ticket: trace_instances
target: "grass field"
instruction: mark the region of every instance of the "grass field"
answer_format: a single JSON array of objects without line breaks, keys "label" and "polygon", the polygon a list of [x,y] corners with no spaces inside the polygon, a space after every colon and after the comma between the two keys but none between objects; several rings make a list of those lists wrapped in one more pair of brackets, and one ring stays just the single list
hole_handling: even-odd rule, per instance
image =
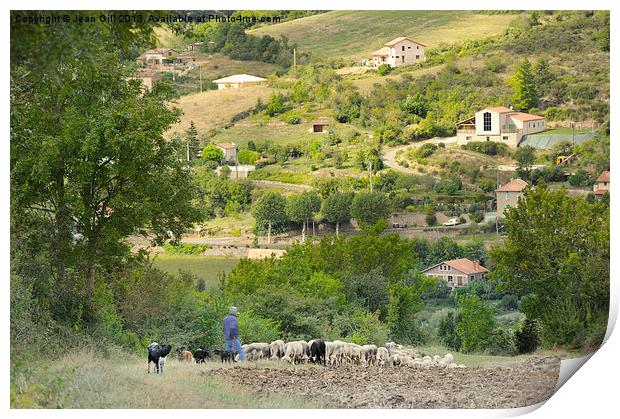
[{"label": "grass field", "polygon": [[206,133],[209,129],[228,122],[233,115],[251,108],[255,105],[258,97],[265,102],[274,91],[266,86],[254,86],[239,89],[215,90],[180,97],[173,105],[181,109],[183,112],[180,122],[172,126],[167,135],[173,136],[175,132],[182,133],[189,127],[190,121],[194,121],[196,127],[200,135]]},{"label": "grass field", "polygon": [[408,36],[431,47],[444,43],[451,43],[469,39],[475,39],[501,33],[515,17],[514,15],[481,15],[471,11],[418,11],[334,11],[278,24],[263,27],[249,32],[256,35],[270,35],[277,38],[281,35],[288,37],[291,43],[297,43],[301,52],[309,52],[320,56],[339,57],[347,57],[357,59],[365,58],[389,40],[399,36]]},{"label": "grass field", "polygon": [[205,280],[207,287],[215,285],[218,273],[223,272],[229,273],[235,267],[239,260],[239,258],[219,256],[207,256],[179,255],[159,254],[154,260],[154,266],[168,272],[175,274],[181,270],[190,271],[198,277]]},{"label": "grass field", "polygon": [[310,126],[308,123],[304,123],[293,125],[283,123],[275,126],[271,125],[263,125],[247,126],[237,125],[230,128],[219,131],[213,138],[213,142],[227,142],[232,141],[236,143],[240,146],[246,146],[248,141],[278,143],[282,144],[295,143],[301,141],[310,141],[317,138],[322,138],[319,134],[315,134],[308,132]]}]

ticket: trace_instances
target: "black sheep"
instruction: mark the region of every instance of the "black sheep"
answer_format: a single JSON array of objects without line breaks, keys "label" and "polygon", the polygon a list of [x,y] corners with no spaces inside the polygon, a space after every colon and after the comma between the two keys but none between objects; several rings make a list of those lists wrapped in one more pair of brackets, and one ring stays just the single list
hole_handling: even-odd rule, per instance
[{"label": "black sheep", "polygon": [[157,374],[162,373],[163,375],[163,367],[166,356],[171,352],[173,346],[165,344],[161,346],[155,342],[148,345],[148,353],[147,372],[150,373],[150,363],[153,362],[155,366],[155,371]]},{"label": "black sheep", "polygon": [[310,359],[315,363],[320,363],[321,361],[324,366],[326,365],[326,348],[325,343],[322,339],[318,339],[313,341],[310,350]]}]

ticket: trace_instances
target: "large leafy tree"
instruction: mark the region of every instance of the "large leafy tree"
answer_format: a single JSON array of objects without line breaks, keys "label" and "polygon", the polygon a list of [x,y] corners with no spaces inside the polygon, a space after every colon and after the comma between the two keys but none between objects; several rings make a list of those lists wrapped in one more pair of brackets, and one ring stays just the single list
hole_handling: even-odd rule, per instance
[{"label": "large leafy tree", "polygon": [[[177,159],[177,144],[164,140],[162,135],[178,118],[178,112],[167,107],[166,102],[172,98],[172,91],[162,83],[149,92],[144,91],[138,81],[127,81],[131,74],[120,62],[121,56],[129,54],[129,48],[152,39],[152,28],[145,24],[125,25],[20,25],[12,19],[11,72],[11,189],[12,229],[15,237],[29,233],[29,221],[36,219],[48,224],[46,239],[56,287],[82,287],[84,314],[87,319],[94,311],[93,301],[96,273],[100,265],[110,264],[129,253],[124,238],[137,233],[148,235],[156,242],[178,237],[190,223],[198,218],[199,212],[190,204],[194,194],[187,168]],[[84,281],[79,284],[67,276],[67,268],[79,273]],[[55,51],[51,55],[40,51]]]},{"label": "large leafy tree", "polygon": [[308,223],[320,209],[321,205],[320,197],[314,192],[307,191],[297,195],[292,196],[287,199],[285,210],[286,214],[291,221],[302,224],[302,242],[305,242],[307,225]]},{"label": "large leafy tree", "polygon": [[275,227],[281,228],[289,221],[286,212],[286,198],[280,193],[273,191],[268,191],[255,202],[252,208],[252,213],[256,220],[256,228],[261,230],[267,227],[268,243],[271,243],[271,237],[272,229]]},{"label": "large leafy tree", "polygon": [[532,168],[536,160],[536,156],[535,149],[531,146],[527,145],[525,146],[519,147],[515,153],[515,159],[517,162],[517,174],[522,178],[529,180],[532,170]]},{"label": "large leafy tree", "polygon": [[380,192],[373,192],[369,193],[363,192],[357,194],[353,200],[351,206],[351,216],[356,219],[360,223],[370,226],[375,224],[380,220],[387,218],[391,212],[391,204],[387,196]]},{"label": "large leafy tree", "polygon": [[600,203],[590,204],[580,197],[572,197],[562,190],[552,191],[542,186],[528,189],[517,206],[508,210],[506,214],[506,228],[507,236],[502,246],[491,248],[490,255],[495,265],[492,276],[502,290],[524,297],[521,309],[529,318],[540,320],[548,345],[570,343],[577,337],[578,333],[591,326],[594,322],[603,318],[605,325],[609,301],[609,264],[610,260],[609,245],[609,208]]},{"label": "large leafy tree", "polygon": [[327,197],[323,202],[322,214],[325,220],[336,225],[336,236],[339,235],[340,224],[350,221],[351,217],[351,205],[355,194],[351,192],[335,192]]}]

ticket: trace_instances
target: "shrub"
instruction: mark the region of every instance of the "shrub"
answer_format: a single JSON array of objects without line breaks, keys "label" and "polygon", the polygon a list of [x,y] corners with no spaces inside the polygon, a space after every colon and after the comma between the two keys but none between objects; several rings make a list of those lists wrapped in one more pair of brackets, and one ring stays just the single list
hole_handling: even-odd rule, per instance
[{"label": "shrub", "polygon": [[437,223],[437,219],[436,215],[432,214],[428,214],[430,215],[426,215],[425,220],[427,225],[430,226],[435,226]]},{"label": "shrub", "polygon": [[456,327],[457,332],[461,340],[461,350],[464,352],[470,352],[478,350],[483,350],[487,344],[495,327],[494,312],[493,308],[486,302],[474,295],[466,295],[457,298],[458,310],[458,315]]},{"label": "shrub", "polygon": [[377,72],[378,74],[383,76],[388,74],[393,70],[391,66],[387,64],[382,64],[377,68]]},{"label": "shrub", "polygon": [[485,352],[491,355],[503,355],[512,356],[518,354],[517,344],[514,330],[509,328],[496,328],[491,334],[486,344]]},{"label": "shrub", "polygon": [[540,323],[534,319],[527,319],[527,318],[518,325],[515,335],[518,353],[527,353],[534,352],[540,344]]},{"label": "shrub", "polygon": [[483,221],[484,217],[484,215],[482,211],[475,211],[469,215],[472,222],[479,223]]},{"label": "shrub", "polygon": [[452,349],[456,351],[460,351],[461,345],[461,340],[456,328],[457,324],[457,315],[453,312],[449,312],[446,317],[442,319],[439,325],[438,334],[441,340],[442,344],[448,348]]},{"label": "shrub", "polygon": [[209,244],[199,244],[181,243],[177,244],[167,243],[164,245],[164,249],[167,253],[178,254],[196,255],[205,252],[209,248]]},{"label": "shrub", "polygon": [[431,156],[438,148],[437,145],[430,143],[426,143],[421,146],[415,151],[415,155],[418,160],[427,158]]},{"label": "shrub", "polygon": [[499,304],[499,307],[506,311],[515,310],[518,308],[518,298],[516,295],[512,294],[505,294]]},{"label": "shrub", "polygon": [[301,121],[301,117],[298,115],[294,114],[290,114],[285,117],[285,122],[292,125],[299,124]]}]

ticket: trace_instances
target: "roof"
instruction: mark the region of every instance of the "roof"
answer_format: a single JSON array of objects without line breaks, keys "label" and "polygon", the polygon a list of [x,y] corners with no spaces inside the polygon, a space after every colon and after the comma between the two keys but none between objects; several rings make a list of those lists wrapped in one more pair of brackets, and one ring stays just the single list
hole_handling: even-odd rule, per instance
[{"label": "roof", "polygon": [[458,259],[443,261],[428,268],[421,272],[425,272],[433,268],[442,264],[445,264],[463,273],[468,275],[478,273],[485,273],[490,271],[478,262],[472,261],[466,258]]},{"label": "roof", "polygon": [[524,188],[528,186],[528,183],[521,179],[515,179],[510,182],[502,186],[495,191],[498,192],[521,192]]},{"label": "roof", "polygon": [[390,48],[388,47],[382,47],[371,54],[374,56],[378,55],[379,56],[389,55],[390,51]]},{"label": "roof", "polygon": [[329,125],[331,124],[331,120],[329,118],[325,117],[321,117],[311,122],[312,125]]},{"label": "roof", "polygon": [[236,145],[233,143],[217,143],[216,146],[225,149],[232,149],[236,148]]},{"label": "roof", "polygon": [[596,182],[610,182],[610,171],[603,171],[596,180]]},{"label": "roof", "polygon": [[599,188],[594,192],[596,196],[597,195],[604,195],[604,194],[609,192],[609,189],[607,188]]},{"label": "roof", "polygon": [[495,107],[483,109],[486,110],[497,113],[510,113],[515,111],[513,110],[503,106],[498,106],[500,107]]},{"label": "roof", "polygon": [[384,44],[386,46],[392,46],[396,44],[405,40],[407,40],[413,43],[417,44],[421,46],[425,47],[427,46],[419,42],[413,40],[407,37],[398,37]]},{"label": "roof", "polygon": [[510,113],[508,116],[513,119],[515,119],[524,122],[535,120],[545,119],[543,118],[545,117],[527,113],[519,112],[513,112],[515,113]]},{"label": "roof", "polygon": [[267,79],[259,77],[246,74],[236,74],[230,76],[215,80],[212,81],[215,83],[234,83],[255,82],[259,82],[266,81]]}]

